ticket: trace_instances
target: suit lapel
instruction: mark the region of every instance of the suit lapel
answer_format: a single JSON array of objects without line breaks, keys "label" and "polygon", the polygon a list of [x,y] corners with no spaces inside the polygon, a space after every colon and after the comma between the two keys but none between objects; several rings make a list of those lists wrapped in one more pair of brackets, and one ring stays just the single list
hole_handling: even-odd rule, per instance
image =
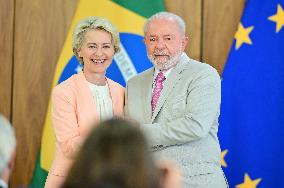
[{"label": "suit lapel", "polygon": [[161,109],[167,98],[171,91],[174,87],[176,83],[180,78],[181,75],[176,72],[177,71],[172,70],[173,72],[172,71],[166,81],[162,91],[158,100],[157,103],[156,107],[153,113],[151,121],[153,122],[157,115]]},{"label": "suit lapel", "polygon": [[153,122],[161,109],[170,93],[174,88],[177,82],[177,81],[181,79],[181,74],[184,69],[186,64],[188,61],[188,57],[184,54],[183,54],[180,59],[179,63],[174,67],[172,71],[169,75],[165,82],[163,89],[159,98],[155,109],[152,116],[151,122],[153,123]]},{"label": "suit lapel", "polygon": [[116,116],[120,116],[121,114],[119,112],[118,103],[119,103],[118,99],[119,100],[118,96],[116,94],[116,90],[115,83],[111,80],[108,78],[107,79],[107,83],[109,88],[109,92],[112,102],[113,115]]},{"label": "suit lapel", "polygon": [[152,90],[153,77],[154,73],[154,68],[151,68],[145,75],[143,80],[142,81],[141,86],[137,86],[140,88],[142,88],[141,94],[142,92],[142,97],[143,97],[145,102],[141,103],[143,104],[144,113],[145,115],[144,119],[145,117],[146,122],[150,122],[151,120],[152,112],[151,108]]}]

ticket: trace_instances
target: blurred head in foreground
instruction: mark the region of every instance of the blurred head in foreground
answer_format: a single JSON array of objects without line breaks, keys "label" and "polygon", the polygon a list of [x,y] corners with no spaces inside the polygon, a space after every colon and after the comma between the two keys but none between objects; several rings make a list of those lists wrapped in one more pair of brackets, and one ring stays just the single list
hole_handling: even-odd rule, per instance
[{"label": "blurred head in foreground", "polygon": [[160,170],[155,165],[150,151],[144,136],[135,123],[120,119],[112,119],[102,123],[91,132],[78,155],[76,160],[69,173],[63,187],[67,188],[76,187],[123,188],[155,188],[159,187]]}]

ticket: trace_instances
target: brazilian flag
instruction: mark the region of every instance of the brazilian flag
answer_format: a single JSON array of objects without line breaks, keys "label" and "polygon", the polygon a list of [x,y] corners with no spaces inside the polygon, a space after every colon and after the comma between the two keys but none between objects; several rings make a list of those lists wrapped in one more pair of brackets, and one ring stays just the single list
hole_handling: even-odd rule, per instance
[{"label": "brazilian flag", "polygon": [[[80,0],[74,17],[65,42],[60,56],[58,60],[53,81],[52,87],[54,87],[74,74],[80,71],[82,68],[72,51],[72,32],[74,27],[78,21],[89,16],[99,16],[104,17],[111,21],[116,26],[120,33],[121,43],[121,51],[115,55],[114,60],[107,72],[107,76],[125,86],[126,80],[152,66],[147,58],[146,49],[142,41],[143,39],[143,27],[147,18],[157,12],[165,10],[164,5],[162,0],[141,0],[137,1],[131,0],[100,0],[96,1],[90,0]],[[51,101],[49,101],[48,110],[46,116],[43,135],[40,149],[36,165],[30,187],[44,187],[46,177],[53,160],[55,149],[55,137],[51,122]]]},{"label": "brazilian flag", "polygon": [[231,187],[242,188],[284,188],[284,182],[283,174],[284,164],[284,56],[284,0],[247,0],[243,15],[239,25],[231,51],[222,76],[222,98],[220,122],[220,137],[221,145],[223,150],[222,154],[224,170],[226,174]]}]

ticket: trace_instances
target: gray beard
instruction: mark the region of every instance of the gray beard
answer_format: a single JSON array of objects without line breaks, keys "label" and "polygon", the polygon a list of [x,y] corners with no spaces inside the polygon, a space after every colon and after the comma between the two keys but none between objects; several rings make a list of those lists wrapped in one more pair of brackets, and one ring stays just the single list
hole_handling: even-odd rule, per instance
[{"label": "gray beard", "polygon": [[170,59],[165,62],[160,62],[156,60],[155,60],[153,55],[148,55],[149,60],[151,61],[154,66],[160,70],[167,70],[175,66],[178,62],[181,56],[182,52],[181,50],[180,52],[177,52],[179,53],[171,57],[170,58]]}]

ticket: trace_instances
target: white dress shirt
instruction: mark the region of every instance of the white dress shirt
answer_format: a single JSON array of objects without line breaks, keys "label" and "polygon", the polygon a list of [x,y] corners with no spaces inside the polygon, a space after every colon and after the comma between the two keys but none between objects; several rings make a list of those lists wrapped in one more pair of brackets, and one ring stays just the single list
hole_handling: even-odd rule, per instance
[{"label": "white dress shirt", "polygon": [[97,112],[99,113],[100,121],[101,121],[112,118],[113,117],[112,102],[109,90],[108,84],[107,84],[103,86],[99,86],[92,83],[88,82],[88,84],[94,99],[95,100]]}]

